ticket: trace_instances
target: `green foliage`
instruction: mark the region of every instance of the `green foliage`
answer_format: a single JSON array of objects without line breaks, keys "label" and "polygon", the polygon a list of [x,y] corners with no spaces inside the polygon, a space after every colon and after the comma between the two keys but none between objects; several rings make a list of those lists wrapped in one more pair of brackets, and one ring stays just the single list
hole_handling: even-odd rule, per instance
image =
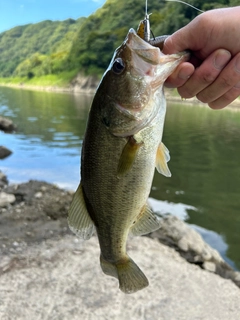
[{"label": "green foliage", "polygon": [[[58,54],[58,58],[63,59],[63,56],[66,57],[70,50],[73,41],[74,35],[86,18],[82,18],[77,20],[77,21],[70,19],[60,22],[45,21],[35,24],[31,24],[14,28],[1,34],[0,35],[0,76],[7,77],[12,75],[17,76],[25,76],[31,70],[33,74],[42,74],[51,73],[59,69],[58,63],[54,54]],[[50,67],[43,63],[47,58],[52,61],[49,62]],[[39,59],[36,64],[35,58]],[[40,64],[44,68],[41,70]]]},{"label": "green foliage", "polygon": [[[66,71],[80,71],[86,74],[94,74],[101,75],[106,69],[111,59],[114,50],[121,44],[130,28],[136,29],[140,21],[144,18],[145,12],[145,0],[134,0],[107,0],[103,7],[87,18],[80,18],[76,20],[69,19],[61,22],[57,21],[53,22],[49,20],[34,24],[16,27],[10,30],[0,34],[0,77],[26,77],[30,79],[53,74],[56,75],[61,74]],[[151,0],[148,4],[148,12],[152,13],[150,18],[151,28],[155,36],[166,34],[170,34],[190,22],[199,12],[192,8],[180,3],[166,2],[158,0]],[[188,0],[188,3],[202,10],[209,10],[214,8],[238,5],[237,0],[216,0],[213,2],[208,2],[201,0]]]}]

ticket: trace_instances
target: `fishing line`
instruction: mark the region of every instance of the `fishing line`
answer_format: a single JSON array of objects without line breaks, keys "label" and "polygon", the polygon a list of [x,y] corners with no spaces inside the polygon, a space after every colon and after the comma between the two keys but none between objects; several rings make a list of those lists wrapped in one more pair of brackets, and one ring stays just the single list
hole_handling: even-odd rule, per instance
[{"label": "fishing line", "polygon": [[[164,1],[171,2],[178,2],[186,5],[193,8],[194,9],[202,13],[203,13],[205,12],[192,5],[183,1],[179,0],[166,0]],[[147,3],[147,0],[146,1]]]}]

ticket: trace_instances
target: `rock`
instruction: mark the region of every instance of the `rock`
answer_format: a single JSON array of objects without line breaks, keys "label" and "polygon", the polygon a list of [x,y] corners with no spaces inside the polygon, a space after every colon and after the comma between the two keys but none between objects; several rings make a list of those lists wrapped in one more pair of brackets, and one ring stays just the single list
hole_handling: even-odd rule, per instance
[{"label": "rock", "polygon": [[7,184],[8,186],[8,180],[6,175],[0,171],[0,190],[6,186]]},{"label": "rock", "polygon": [[225,262],[217,251],[211,247],[206,243],[198,232],[191,228],[188,224],[174,216],[168,215],[162,217],[160,223],[160,229],[154,232],[149,235],[150,237],[159,239],[159,241],[173,248],[179,252],[187,261],[191,263],[196,264],[202,268],[215,273],[227,279],[230,279],[235,282],[236,285],[240,287],[240,283],[239,278],[240,273],[235,271]]},{"label": "rock", "polygon": [[8,194],[4,192],[0,192],[0,208],[2,207],[6,207],[10,204],[14,203],[16,200],[15,196],[12,194]]},{"label": "rock", "polygon": [[216,266],[213,262],[205,261],[203,264],[203,268],[208,271],[211,272],[216,272]]},{"label": "rock", "polygon": [[80,74],[79,74],[72,80],[71,84],[71,88],[72,86],[74,92],[82,92],[80,91],[89,92],[95,92],[97,87],[99,83],[99,79],[95,76],[91,76],[87,77]]},{"label": "rock", "polygon": [[43,196],[42,192],[38,192],[33,196],[37,199],[39,199],[43,197]]},{"label": "rock", "polygon": [[0,146],[0,159],[3,159],[7,157],[12,154],[12,151],[7,148],[3,146]]},{"label": "rock", "polygon": [[1,303],[0,312],[0,319],[16,319],[20,320],[41,319],[66,319],[77,320],[81,319],[102,320],[174,320],[195,320],[199,319],[214,320],[238,320],[240,313],[240,291],[231,281],[223,279],[217,275],[205,271],[192,264],[187,263],[177,252],[153,239],[145,237],[129,239],[128,253],[145,273],[150,283],[148,287],[136,293],[128,295],[122,293],[118,288],[118,281],[114,278],[104,275],[99,264],[99,246],[96,237],[92,237],[89,241],[75,241],[75,236],[66,236],[57,240],[49,240],[37,246],[28,247],[27,255],[19,253],[18,256],[0,263],[0,299]]},{"label": "rock", "polygon": [[12,120],[5,118],[0,116],[0,130],[4,131],[5,132],[10,133],[14,131],[15,129],[16,131],[16,127],[13,123]]},{"label": "rock", "polygon": [[42,194],[41,188],[43,188],[46,183],[39,181],[30,180],[29,182],[20,184],[18,185],[11,185],[5,190],[8,192],[14,194],[18,202],[26,201],[29,204],[33,202],[35,198],[41,198]]},{"label": "rock", "polygon": [[[0,250],[0,256],[9,252],[12,248],[12,244],[15,240],[19,243],[25,243],[28,245],[71,233],[67,224],[67,215],[73,194],[70,192],[60,189],[53,185],[44,182],[31,180],[31,181],[17,185],[11,185],[4,188],[4,192],[15,196],[16,200],[13,205],[1,209],[0,220],[0,237],[1,241]],[[240,287],[240,273],[232,269],[221,257],[218,252],[205,243],[199,233],[194,230],[184,222],[172,216],[162,217],[160,230],[149,235],[150,237],[157,238],[163,243],[177,250],[187,261],[211,272],[214,272],[223,277],[232,280]]]}]

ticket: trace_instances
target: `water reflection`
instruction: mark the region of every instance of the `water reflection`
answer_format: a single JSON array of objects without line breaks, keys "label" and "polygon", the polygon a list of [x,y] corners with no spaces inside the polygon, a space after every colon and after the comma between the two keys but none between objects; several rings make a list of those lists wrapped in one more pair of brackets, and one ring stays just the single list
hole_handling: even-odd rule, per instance
[{"label": "water reflection", "polygon": [[[178,213],[183,212],[182,218],[187,219],[189,223],[214,232],[227,243],[226,252],[227,257],[235,262],[240,269],[240,214],[239,210],[240,206],[239,188],[240,184],[240,170],[238,165],[240,156],[240,112],[233,112],[227,109],[219,111],[215,111],[204,107],[172,105],[168,107],[163,140],[170,151],[171,159],[169,166],[172,173],[172,178],[166,178],[156,172],[150,197],[169,205],[168,210],[172,212],[176,209]],[[37,179],[55,183],[64,188],[75,189],[79,181],[80,153],[88,112],[92,97],[87,95],[76,95],[47,92],[39,92],[6,88],[0,88],[0,114],[12,118],[18,127],[17,133],[13,135],[0,133],[0,144],[8,147],[13,151],[12,155],[1,162],[1,168],[8,176],[11,182],[20,182],[32,179]]]},{"label": "water reflection", "polygon": [[0,143],[9,147],[13,152],[12,156],[2,162],[1,170],[5,171],[11,182],[21,182],[30,179],[37,179],[44,180],[55,183],[64,188],[75,189],[79,180],[80,153],[89,107],[92,97],[88,95],[78,95],[60,94],[49,92],[42,92],[15,90],[7,88],[0,88],[0,109],[1,115],[11,118],[17,125],[17,132],[13,135],[7,135],[0,132]]},{"label": "water reflection", "polygon": [[189,218],[188,211],[188,210],[192,210],[196,211],[198,210],[194,207],[186,204],[180,203],[173,203],[171,202],[158,200],[150,197],[149,199],[149,203],[155,212],[161,214],[159,215],[171,214],[177,217],[182,220],[186,220]]}]

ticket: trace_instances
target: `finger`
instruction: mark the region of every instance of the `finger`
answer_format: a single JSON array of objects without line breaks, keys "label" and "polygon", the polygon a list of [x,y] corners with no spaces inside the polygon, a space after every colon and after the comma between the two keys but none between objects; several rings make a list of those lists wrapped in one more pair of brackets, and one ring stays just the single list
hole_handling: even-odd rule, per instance
[{"label": "finger", "polygon": [[[212,22],[212,18],[208,18],[209,13],[206,13],[197,17],[184,27],[178,30],[170,36],[164,41],[163,54],[170,54],[182,51],[188,49],[195,51],[201,50],[203,48],[207,48],[210,46],[209,42],[209,38],[211,34],[211,26]],[[201,26],[201,33],[199,33],[199,26]],[[198,36],[195,35],[198,34]]]},{"label": "finger", "polygon": [[[223,68],[224,68],[231,58],[230,52],[224,49],[219,49],[214,52],[207,58],[204,61],[195,71],[194,73],[183,86],[179,88],[179,94],[184,98],[190,98],[195,96],[199,93],[200,98],[205,98],[209,91],[203,92],[204,89],[209,87],[216,79],[220,73]],[[203,93],[203,97],[201,94]],[[205,101],[208,102],[210,101]]]},{"label": "finger", "polygon": [[170,88],[179,87],[183,85],[190,77],[194,72],[194,66],[190,63],[186,62],[182,62],[184,63],[181,63],[170,77],[166,80],[165,85],[166,87]]},{"label": "finger", "polygon": [[208,104],[210,108],[215,109],[221,109],[227,106],[237,98],[240,94],[240,81],[236,86],[231,89],[222,96],[214,101],[213,101]]},{"label": "finger", "polygon": [[[227,65],[222,71],[214,82],[209,86],[197,94],[197,98],[201,101],[205,103],[209,103],[214,101],[216,100],[228,92],[234,87],[238,86],[238,84],[240,81],[240,53],[238,53]],[[228,100],[232,93],[234,96],[234,89],[233,92],[227,94]]]},{"label": "finger", "polygon": [[180,29],[167,38],[164,42],[164,44],[162,52],[165,54],[172,54],[178,52],[180,52],[187,49],[190,49],[190,41],[195,39],[197,37],[192,37],[191,32],[191,28],[183,27],[184,28]]}]

